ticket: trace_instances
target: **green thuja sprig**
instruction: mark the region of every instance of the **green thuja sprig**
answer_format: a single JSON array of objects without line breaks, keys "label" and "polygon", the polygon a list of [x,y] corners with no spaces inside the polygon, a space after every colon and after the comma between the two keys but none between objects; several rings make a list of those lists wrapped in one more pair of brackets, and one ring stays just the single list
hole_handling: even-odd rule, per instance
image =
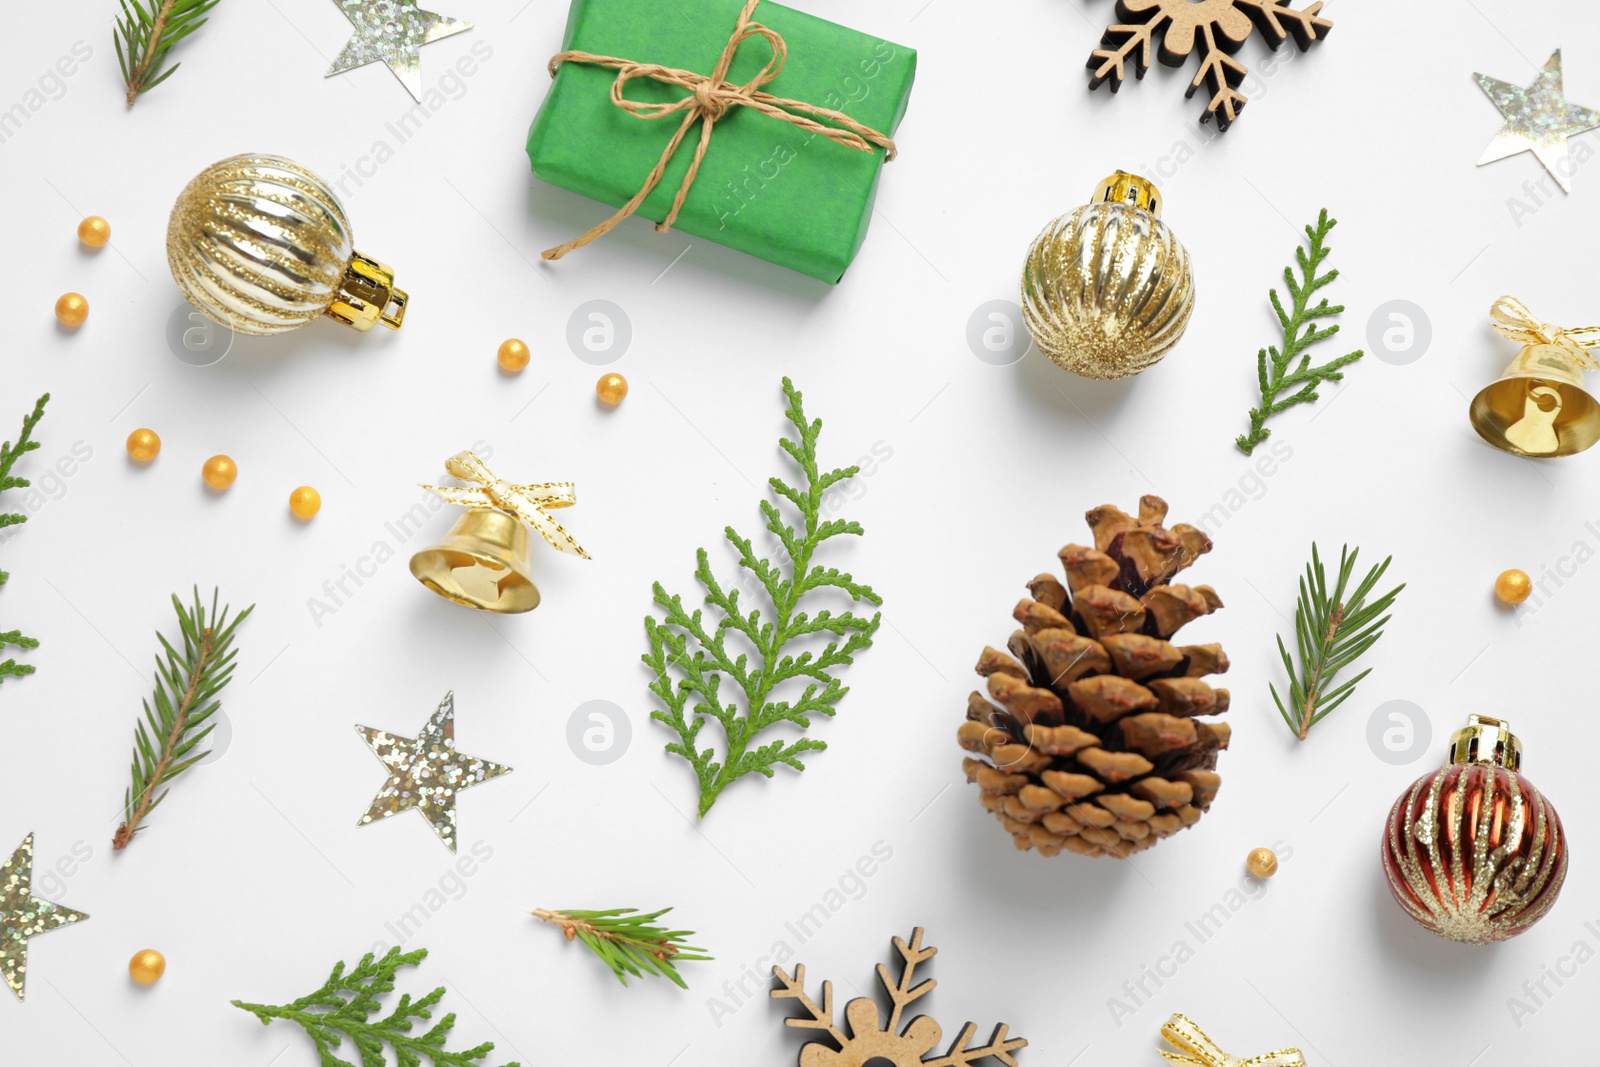
[{"label": "green thuja sprig", "polygon": [[621,983],[626,985],[628,976],[641,977],[652,972],[665,977],[681,988],[688,988],[676,968],[677,962],[713,960],[702,949],[682,943],[684,939],[695,936],[693,931],[668,929],[655,925],[655,921],[672,910],[668,908],[649,913],[639,913],[636,908],[603,910],[560,910],[535,909],[531,914],[540,920],[559,926],[568,941],[579,940],[608,966]]},{"label": "green thuja sprig", "polygon": [[[0,445],[0,491],[29,487],[31,483],[27,478],[11,475],[11,469],[19,457],[40,447],[40,443],[31,439],[32,431],[41,419],[50,396],[47,392],[38,399],[32,412],[24,417],[20,432],[14,445],[10,441]],[[19,628],[0,632],[0,651],[8,645],[22,649],[36,648],[39,644],[37,639],[23,634]],[[36,672],[34,665],[18,664],[13,657],[0,663],[0,684],[7,677],[20,677]],[[21,513],[0,514],[0,529],[26,522],[28,517]],[[10,576],[8,572],[0,570],[0,586],[4,585]]]},{"label": "green thuja sprig", "polygon": [[156,656],[156,683],[152,701],[144,701],[144,717],[137,725],[130,787],[125,793],[125,818],[113,836],[114,852],[128,847],[148,817],[167,795],[167,784],[210,754],[210,748],[199,748],[216,725],[209,721],[221,705],[216,697],[232,678],[236,651],[232,646],[237,627],[250,615],[253,605],[229,621],[229,607],[218,609],[216,592],[208,615],[195,588],[193,608],[172,597],[182,636],[181,652],[158,631],[163,653]]},{"label": "green thuja sprig", "polygon": [[321,989],[286,1005],[274,1006],[232,1001],[233,1006],[252,1013],[266,1026],[274,1019],[290,1021],[304,1028],[319,1053],[321,1067],[356,1067],[334,1053],[347,1038],[359,1055],[361,1067],[384,1067],[386,1044],[394,1050],[399,1067],[419,1067],[425,1058],[436,1067],[472,1067],[496,1047],[489,1041],[467,1050],[452,1052],[443,1047],[457,1016],[447,1014],[423,1034],[412,1036],[413,1021],[428,1020],[447,990],[442,986],[414,1002],[409,994],[402,994],[391,1013],[374,1021],[369,1017],[383,1008],[378,998],[394,991],[398,968],[418,965],[427,955],[425,948],[403,953],[395,946],[379,961],[370,952],[348,973],[343,962],[337,963]]},{"label": "green thuja sprig", "polygon": [[[798,609],[803,598],[820,590],[838,590],[854,601],[882,605],[881,597],[849,574],[812,563],[816,551],[830,538],[863,534],[858,522],[819,518],[825,493],[860,472],[855,466],[819,473],[815,452],[822,421],[806,419],[800,392],[784,377],[787,415],[799,436],[778,442],[805,476],[805,488],[794,488],[776,476],[768,481],[773,492],[800,514],[801,529],[786,524],[775,502],[761,500],[761,513],[784,558],[776,561],[758,557],[750,541],[728,526],[724,535],[771,606],[770,621],[764,621],[761,609],[744,610],[738,588],[722,585],[712,573],[706,549],[698,550],[696,577],[705,590],[704,602],[721,617],[711,626],[701,610],[687,611],[679,595],[669,595],[660,582],[654,584],[654,601],[665,617],[645,619],[649,651],[641,658],[655,676],[648,687],[664,707],[650,714],[679,736],[665,750],[690,761],[701,793],[697,812],[703,818],[729,783],[753,772],[770,778],[779,763],[803,772],[802,753],[826,749],[825,742],[804,737],[752,747],[758,735],[781,722],[807,730],[812,714],[831,716],[848,689],[832,671],[852,663],[856,653],[870,647],[881,618],[819,610],[814,616]],[[699,748],[699,733],[708,718],[717,722],[726,738],[726,751],[719,761],[713,747]],[[820,634],[832,638],[821,651],[786,652],[791,642]],[[722,692],[725,681],[743,698],[743,709]],[[777,699],[778,692],[804,683],[803,691],[789,699]],[[727,647],[727,638],[735,635],[754,656]]]},{"label": "green thuja sprig", "polygon": [[218,0],[120,0],[122,15],[117,20],[114,42],[127,91],[127,104],[131,107],[140,94],[154,88],[173,74],[181,64],[165,65],[169,51],[177,43],[203,26]]},{"label": "green thuja sprig", "polygon": [[[1316,306],[1309,305],[1312,295],[1335,280],[1339,274],[1337,268],[1319,276],[1316,271],[1332,250],[1323,243],[1337,223],[1323,208],[1315,227],[1305,226],[1311,252],[1297,247],[1295,255],[1302,279],[1297,283],[1292,268],[1285,268],[1284,277],[1292,302],[1293,312],[1286,312],[1276,289],[1270,290],[1270,300],[1283,332],[1282,350],[1275,346],[1258,350],[1258,381],[1263,403],[1249,412],[1250,432],[1235,439],[1237,447],[1248,455],[1272,433],[1264,424],[1268,418],[1297,404],[1317,401],[1317,385],[1323,381],[1342,381],[1343,373],[1338,369],[1362,357],[1360,349],[1313,368],[1305,349],[1340,332],[1337,324],[1318,329],[1315,321],[1343,313],[1344,305],[1330,305],[1324,296]],[[1281,399],[1277,398],[1287,390],[1297,390]],[[1297,367],[1292,365],[1297,356],[1301,359]]]}]

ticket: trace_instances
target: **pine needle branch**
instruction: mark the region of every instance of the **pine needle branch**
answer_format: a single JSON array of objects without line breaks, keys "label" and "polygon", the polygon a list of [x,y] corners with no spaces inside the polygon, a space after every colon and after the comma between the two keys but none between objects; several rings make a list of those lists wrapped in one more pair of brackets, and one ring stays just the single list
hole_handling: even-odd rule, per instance
[{"label": "pine needle branch", "polygon": [[[38,399],[32,412],[25,416],[15,445],[8,441],[0,445],[0,492],[10,489],[27,488],[31,483],[28,479],[11,475],[12,467],[22,455],[40,448],[40,443],[31,439],[32,432],[42,418],[50,393],[45,393]],[[36,648],[39,644],[38,640],[15,630],[0,632],[0,651],[8,645],[24,649]],[[13,658],[0,662],[0,684],[7,677],[20,677],[34,673],[36,669],[33,665],[19,664]],[[27,522],[27,514],[15,513],[0,514],[0,529]],[[4,585],[10,576],[8,572],[0,570],[0,586]]]},{"label": "pine needle branch", "polygon": [[1324,240],[1337,223],[1323,208],[1315,227],[1305,226],[1310,252],[1298,247],[1295,254],[1302,281],[1297,283],[1292,268],[1285,268],[1284,277],[1292,302],[1292,312],[1286,312],[1276,289],[1270,290],[1270,300],[1283,332],[1282,350],[1275,346],[1258,350],[1257,373],[1262,404],[1249,412],[1250,432],[1235,439],[1237,447],[1248,455],[1272,433],[1265,425],[1267,419],[1297,404],[1315,402],[1318,398],[1317,387],[1322,382],[1343,380],[1342,367],[1362,357],[1360,349],[1313,368],[1307,348],[1339,333],[1338,324],[1317,328],[1316,321],[1343,313],[1344,305],[1330,305],[1325,296],[1314,306],[1309,303],[1314,293],[1335,281],[1340,272],[1335,269],[1319,275],[1316,271],[1331,252]]},{"label": "pine needle branch", "polygon": [[[786,414],[799,436],[780,438],[780,446],[806,477],[801,489],[775,477],[768,480],[773,493],[801,516],[801,530],[786,523],[777,503],[762,499],[760,508],[781,559],[760,558],[751,541],[729,527],[724,531],[751,588],[771,603],[771,621],[763,621],[762,609],[744,610],[740,588],[722,585],[712,572],[706,550],[698,550],[696,576],[705,591],[704,603],[720,617],[713,623],[656,582],[653,600],[665,615],[644,620],[649,649],[641,658],[654,674],[648,688],[662,706],[650,714],[678,736],[665,750],[689,761],[701,791],[697,814],[704,817],[727,785],[752,772],[771,778],[779,765],[803,772],[803,754],[826,749],[826,743],[806,737],[751,747],[759,733],[782,722],[807,730],[814,714],[831,716],[848,689],[833,672],[869,647],[881,620],[823,609],[812,615],[798,609],[804,596],[833,589],[855,601],[881,605],[881,597],[849,574],[812,563],[817,549],[831,537],[863,534],[858,522],[820,519],[825,493],[860,473],[855,466],[820,473],[815,453],[822,422],[805,418],[801,393],[784,377],[782,385],[789,404]],[[698,747],[699,732],[707,720],[715,720],[726,738],[726,750],[720,762],[713,747]],[[789,651],[790,643],[812,637],[826,647]],[[725,640],[735,634],[750,651],[729,650]],[[804,690],[778,700],[780,685]],[[727,696],[743,697],[743,710]]]},{"label": "pine needle branch", "polygon": [[665,977],[681,988],[688,989],[676,968],[676,962],[713,960],[700,949],[681,942],[694,935],[693,931],[669,930],[656,925],[654,921],[673,910],[669,908],[642,914],[633,908],[604,910],[559,910],[536,909],[530,913],[542,921],[559,926],[568,941],[580,941],[608,966],[621,983],[626,985],[628,976],[641,977],[652,972]]},{"label": "pine needle branch", "polygon": [[[384,1045],[392,1047],[401,1067],[419,1067],[425,1057],[435,1067],[474,1067],[496,1047],[489,1041],[467,1050],[452,1052],[443,1047],[457,1017],[447,1014],[422,1035],[410,1036],[414,1023],[431,1019],[433,1010],[447,992],[442,986],[414,1001],[409,994],[402,994],[390,1015],[371,1022],[368,1017],[382,1008],[379,998],[394,991],[396,975],[401,966],[417,966],[428,954],[423,948],[402,954],[397,946],[378,961],[370,952],[348,973],[343,962],[337,963],[321,989],[286,1005],[271,1006],[231,1000],[231,1004],[256,1016],[265,1025],[278,1018],[302,1026],[318,1051],[321,1067],[356,1067],[333,1053],[348,1038],[360,1058],[361,1067],[384,1067]],[[505,1067],[520,1067],[514,1062]]]},{"label": "pine needle branch", "polygon": [[209,748],[199,749],[216,725],[209,721],[221,705],[218,695],[231,679],[236,653],[232,646],[236,629],[253,610],[253,605],[229,621],[229,607],[218,609],[216,592],[208,615],[195,588],[192,609],[172,596],[182,637],[181,651],[158,632],[162,653],[156,656],[156,679],[153,700],[144,702],[144,718],[137,723],[130,788],[126,791],[124,820],[113,836],[113,850],[124,850],[143,827],[144,821],[166,797],[168,784],[211,753]]},{"label": "pine needle branch", "polygon": [[166,65],[168,54],[173,46],[205,24],[209,13],[220,0],[120,0],[122,14],[117,20],[114,42],[127,89],[127,103],[130,108],[139,95],[154,88],[173,74],[180,64]]},{"label": "pine needle branch", "polygon": [[1404,583],[1368,604],[1369,596],[1389,566],[1392,556],[1370,571],[1355,589],[1347,592],[1359,551],[1343,547],[1336,584],[1330,593],[1317,547],[1313,542],[1311,560],[1301,581],[1295,621],[1299,669],[1279,636],[1278,645],[1284,668],[1290,678],[1287,703],[1272,685],[1268,687],[1284,721],[1300,740],[1306,740],[1309,730],[1353,694],[1355,686],[1370,673],[1370,667],[1337,687],[1332,687],[1337,673],[1357,660],[1381,637],[1391,608]]}]

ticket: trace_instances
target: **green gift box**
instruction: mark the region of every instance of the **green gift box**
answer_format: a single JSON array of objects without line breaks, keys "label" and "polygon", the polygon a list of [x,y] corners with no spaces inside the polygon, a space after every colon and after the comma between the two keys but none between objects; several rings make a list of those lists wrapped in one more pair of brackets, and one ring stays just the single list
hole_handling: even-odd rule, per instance
[{"label": "green gift box", "polygon": [[[679,80],[654,77],[663,69],[711,77],[740,24],[746,0],[572,0],[563,49],[626,62],[631,76],[621,91],[640,111],[631,112],[612,101],[619,66],[572,60],[563,61],[530,130],[527,147],[534,173],[545,181],[621,208],[640,192],[693,106],[680,103],[696,94]],[[774,117],[753,106],[730,106],[711,126],[710,140],[673,227],[834,284],[841,278],[864,239],[886,150],[874,144],[866,152],[834,141],[815,128]],[[788,55],[778,75],[758,88],[771,96],[843,113],[870,131],[892,138],[906,109],[917,63],[915,51],[764,0],[754,10],[752,20],[783,39]],[[667,218],[694,159],[706,123],[694,121],[636,214],[658,222]],[[769,39],[754,34],[738,44],[723,87],[733,91],[752,82],[775,55]],[[680,108],[650,120],[636,115],[673,104]],[[842,131],[844,124],[822,116],[813,122]],[[805,116],[799,108],[782,107],[787,114]]]}]

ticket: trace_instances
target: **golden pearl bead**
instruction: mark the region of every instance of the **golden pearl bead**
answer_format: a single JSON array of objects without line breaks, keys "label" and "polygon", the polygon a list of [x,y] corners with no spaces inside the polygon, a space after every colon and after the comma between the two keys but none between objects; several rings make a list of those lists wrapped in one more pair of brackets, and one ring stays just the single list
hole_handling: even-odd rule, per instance
[{"label": "golden pearl bead", "polygon": [[158,456],[161,446],[161,439],[152,429],[140,428],[132,432],[127,439],[126,446],[128,454],[134,461],[143,464],[150,463]]},{"label": "golden pearl bead", "polygon": [[110,241],[111,229],[107,220],[99,216],[89,216],[82,220],[78,227],[77,234],[80,241],[85,246],[96,249],[102,248]]},{"label": "golden pearl bead", "polygon": [[89,313],[89,306],[87,301],[81,294],[70,292],[60,297],[55,306],[55,315],[62,325],[71,328],[77,328],[85,322]]},{"label": "golden pearl bead", "polygon": [[1252,876],[1258,879],[1264,879],[1271,878],[1278,870],[1278,858],[1272,850],[1267,848],[1256,848],[1249,853],[1247,859],[1247,869]]},{"label": "golden pearl bead", "polygon": [[503,370],[511,374],[519,373],[528,366],[531,356],[528,346],[521,340],[514,338],[505,341],[498,350],[498,362]]},{"label": "golden pearl bead", "polygon": [[1495,593],[1499,600],[1509,605],[1517,605],[1527,600],[1533,590],[1530,575],[1519,569],[1509,569],[1502,572],[1497,578],[1495,584]]},{"label": "golden pearl bead", "polygon": [[227,455],[216,455],[205,461],[202,472],[204,483],[214,490],[221,491],[228,489],[235,481],[238,471],[235,462]]},{"label": "golden pearl bead", "polygon": [[152,949],[138,951],[130,960],[128,966],[130,977],[140,985],[148,986],[153,984],[162,977],[165,967],[165,959],[161,953]]},{"label": "golden pearl bead", "polygon": [[321,505],[321,498],[319,492],[311,486],[300,486],[292,491],[289,500],[289,507],[294,517],[302,521],[308,521],[319,512]]},{"label": "golden pearl bead", "polygon": [[610,406],[615,406],[621,403],[628,393],[629,388],[627,380],[621,374],[609,373],[600,377],[596,387],[597,395],[602,402]]}]

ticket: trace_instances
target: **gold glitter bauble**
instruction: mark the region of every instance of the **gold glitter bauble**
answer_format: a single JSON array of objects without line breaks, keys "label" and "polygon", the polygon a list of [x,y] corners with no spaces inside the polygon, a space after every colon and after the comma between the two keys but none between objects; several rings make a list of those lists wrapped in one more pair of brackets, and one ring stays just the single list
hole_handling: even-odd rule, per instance
[{"label": "gold glitter bauble", "polygon": [[89,312],[88,302],[81,294],[70,292],[60,297],[55,306],[55,314],[61,325],[74,329],[81,326],[87,319]]},{"label": "gold glitter bauble", "polygon": [[107,220],[99,216],[89,216],[82,220],[77,231],[78,238],[82,244],[90,248],[97,249],[103,248],[110,240],[111,232],[110,225]]},{"label": "gold glitter bauble", "polygon": [[303,521],[309,521],[319,512],[321,505],[321,498],[319,493],[315,488],[308,486],[301,486],[293,490],[289,499],[290,510],[294,517]]},{"label": "gold glitter bauble", "polygon": [[599,379],[596,386],[598,398],[604,403],[610,406],[615,406],[621,403],[626,396],[629,388],[627,380],[621,374],[609,373]]},{"label": "gold glitter bauble", "polygon": [[1137,374],[1160,360],[1182,335],[1193,310],[1195,290],[1189,254],[1159,217],[1161,204],[1156,188],[1146,180],[1120,171],[1101,183],[1092,202],[1050,223],[1035,240],[1028,253],[1021,280],[1021,303],[1025,322],[1037,346],[1060,367],[1083,377],[1112,380]]},{"label": "gold glitter bauble", "polygon": [[130,977],[140,985],[148,986],[153,984],[162,977],[165,969],[165,959],[161,953],[152,949],[146,949],[138,952],[131,958],[128,966]]},{"label": "gold glitter bauble", "polygon": [[152,462],[159,453],[161,446],[159,435],[147,428],[140,428],[132,432],[127,439],[126,448],[129,456],[138,463],[145,464]]},{"label": "gold glitter bauble", "polygon": [[202,474],[205,484],[213,490],[222,491],[229,489],[236,479],[238,471],[235,463],[229,456],[218,454],[206,460],[203,466]]},{"label": "gold glitter bauble", "polygon": [[190,302],[210,318],[241,333],[263,335],[287,332],[325,315],[363,331],[379,323],[400,329],[408,297],[394,286],[390,268],[355,251],[345,213],[335,194],[318,176],[291,160],[271,155],[239,155],[212,165],[191,181],[178,198],[169,221],[167,252],[173,277]]},{"label": "gold glitter bauble", "polygon": [[528,346],[521,340],[513,338],[505,341],[500,347],[497,354],[498,362],[502,369],[509,373],[519,373],[528,366],[531,356]]},{"label": "gold glitter bauble", "polygon": [[1275,853],[1270,848],[1254,848],[1247,856],[1247,870],[1254,878],[1265,879],[1272,877],[1277,871],[1279,862]]},{"label": "gold glitter bauble", "polygon": [[1498,576],[1495,583],[1495,593],[1498,599],[1509,605],[1522,604],[1532,593],[1532,584],[1530,576],[1520,569],[1508,569]]}]

